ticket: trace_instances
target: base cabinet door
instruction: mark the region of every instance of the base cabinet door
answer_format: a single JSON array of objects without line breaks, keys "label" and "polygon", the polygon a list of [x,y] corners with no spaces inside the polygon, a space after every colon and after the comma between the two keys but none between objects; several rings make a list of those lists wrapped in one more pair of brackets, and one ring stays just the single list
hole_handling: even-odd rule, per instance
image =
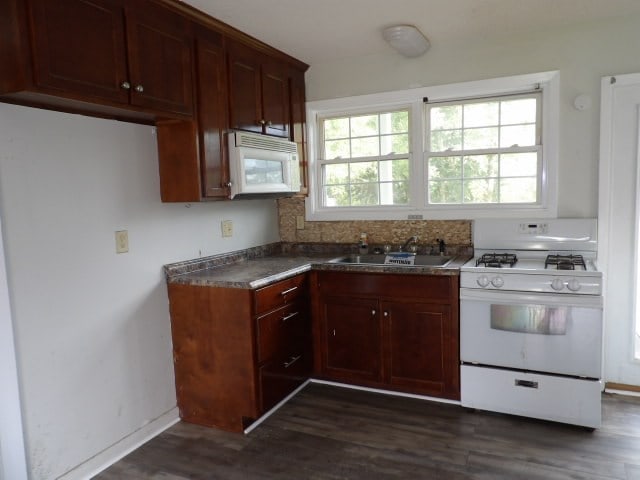
[{"label": "base cabinet door", "polygon": [[378,302],[372,299],[364,298],[355,298],[344,296],[328,296],[323,302],[322,306],[323,310],[324,366],[324,373],[336,379],[353,380],[378,381],[381,377],[380,365],[381,361],[380,342],[380,322],[378,312]]},{"label": "base cabinet door", "polygon": [[363,386],[458,400],[460,395],[459,325],[458,300],[459,277],[454,275],[410,275],[321,271],[312,273],[312,295],[314,346],[314,371],[316,376],[326,380],[350,383]]},{"label": "base cabinet door", "polygon": [[417,391],[425,394],[448,397],[457,395],[457,374],[458,370],[457,351],[457,331],[451,320],[450,308],[446,305],[423,303],[384,302],[381,308],[385,319],[388,366],[385,379],[390,385]]}]

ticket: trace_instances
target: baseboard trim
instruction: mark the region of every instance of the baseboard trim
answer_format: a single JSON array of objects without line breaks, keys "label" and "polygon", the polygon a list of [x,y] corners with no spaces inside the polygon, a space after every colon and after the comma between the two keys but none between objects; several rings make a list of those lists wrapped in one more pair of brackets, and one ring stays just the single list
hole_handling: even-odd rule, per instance
[{"label": "baseboard trim", "polygon": [[305,387],[309,384],[310,380],[306,380],[305,382],[288,395],[282,400],[263,415],[255,421],[248,427],[242,432],[245,434],[249,434],[262,423],[270,416],[278,410],[286,403]]},{"label": "baseboard trim", "polygon": [[605,392],[612,393],[631,395],[636,396],[640,396],[640,386],[634,385],[624,384],[612,382],[605,382]]},{"label": "baseboard trim", "polygon": [[58,480],[82,480],[91,478],[109,467],[142,445],[168,428],[180,421],[178,408],[175,407],[158,417],[86,461],[59,477]]}]

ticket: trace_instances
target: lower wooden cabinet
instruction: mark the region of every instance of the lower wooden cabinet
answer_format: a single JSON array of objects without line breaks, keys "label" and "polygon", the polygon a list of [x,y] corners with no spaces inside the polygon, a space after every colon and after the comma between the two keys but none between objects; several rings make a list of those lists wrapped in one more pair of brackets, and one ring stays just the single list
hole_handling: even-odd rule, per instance
[{"label": "lower wooden cabinet", "polygon": [[312,299],[314,318],[314,375],[324,379],[453,399],[460,399],[458,292],[458,277],[443,275],[427,276],[318,271],[312,273]]},{"label": "lower wooden cabinet", "polygon": [[213,287],[194,285],[169,284],[169,293],[177,399],[181,418],[185,421],[240,432],[306,380],[311,373],[312,359],[306,273],[257,290]]}]

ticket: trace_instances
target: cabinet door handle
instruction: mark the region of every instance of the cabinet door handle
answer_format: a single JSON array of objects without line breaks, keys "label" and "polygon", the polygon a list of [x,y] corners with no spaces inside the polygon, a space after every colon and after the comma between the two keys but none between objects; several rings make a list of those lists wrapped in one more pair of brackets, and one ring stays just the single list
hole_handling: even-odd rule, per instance
[{"label": "cabinet door handle", "polygon": [[300,355],[296,356],[290,357],[289,361],[283,363],[284,368],[288,368],[299,360],[302,356],[303,355]]},{"label": "cabinet door handle", "polygon": [[374,309],[372,309],[371,314],[373,316],[377,315],[376,314],[376,310]]},{"label": "cabinet door handle", "polygon": [[515,386],[517,386],[529,388],[538,389],[538,383],[537,381],[523,380],[516,379],[515,382]]},{"label": "cabinet door handle", "polygon": [[294,317],[300,313],[297,311],[292,313],[291,313],[282,317],[281,320],[283,322],[285,322],[290,319]]},{"label": "cabinet door handle", "polygon": [[260,125],[265,125],[266,123],[267,122],[263,119],[259,120],[256,122]]},{"label": "cabinet door handle", "polygon": [[231,188],[232,186],[232,182],[228,181],[230,182],[223,183],[222,186],[227,188]]},{"label": "cabinet door handle", "polygon": [[121,88],[125,90],[129,90],[131,88],[131,84],[129,82],[125,81],[123,81],[120,85]]},{"label": "cabinet door handle", "polygon": [[334,328],[332,331],[332,334],[335,338],[336,334],[336,330]]},{"label": "cabinet door handle", "polygon": [[135,86],[135,91],[138,93],[142,93],[144,92],[144,88],[141,84]]},{"label": "cabinet door handle", "polygon": [[270,120],[265,123],[269,126],[272,126],[273,124],[274,123]]},{"label": "cabinet door handle", "polygon": [[281,296],[285,296],[290,293],[291,293],[299,288],[296,286],[293,287],[288,289],[281,292],[280,294]]},{"label": "cabinet door handle", "polygon": [[384,317],[388,317],[389,315],[390,314],[386,311],[384,311],[383,314]]}]

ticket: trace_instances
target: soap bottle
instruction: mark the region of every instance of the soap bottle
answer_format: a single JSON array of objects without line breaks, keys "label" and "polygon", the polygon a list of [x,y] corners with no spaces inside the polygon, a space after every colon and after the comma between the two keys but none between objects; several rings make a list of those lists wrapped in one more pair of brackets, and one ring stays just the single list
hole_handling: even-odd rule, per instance
[{"label": "soap bottle", "polygon": [[360,235],[359,248],[359,253],[362,254],[367,254],[368,252],[368,237],[366,233],[361,233]]}]

